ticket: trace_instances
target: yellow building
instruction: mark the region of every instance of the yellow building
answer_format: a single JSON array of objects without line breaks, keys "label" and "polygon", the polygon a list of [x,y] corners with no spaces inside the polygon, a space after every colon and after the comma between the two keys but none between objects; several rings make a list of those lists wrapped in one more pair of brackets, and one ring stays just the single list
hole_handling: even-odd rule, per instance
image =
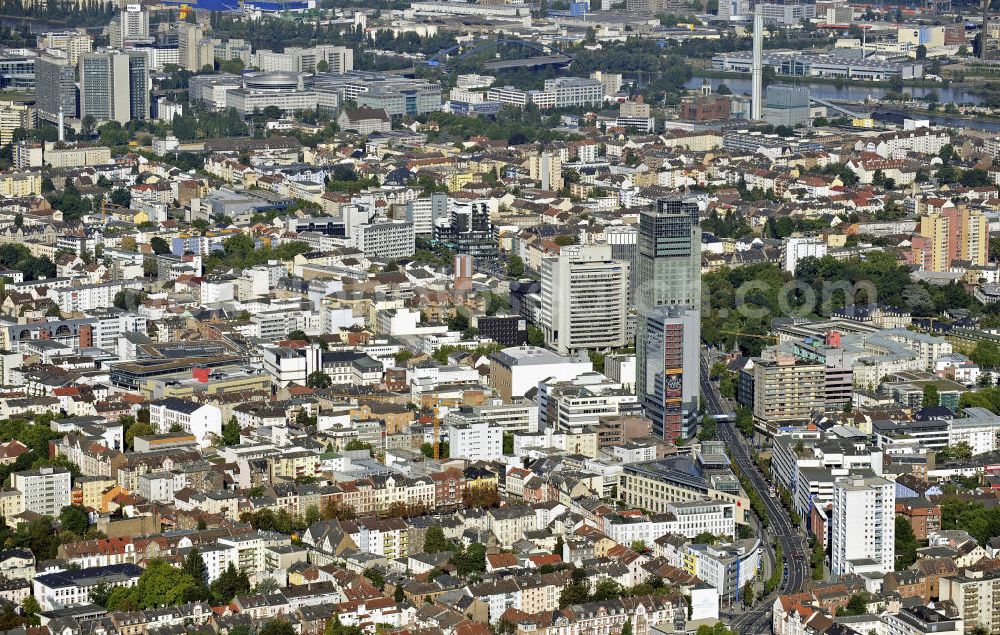
[{"label": "yellow building", "polygon": [[924,239],[923,244],[923,268],[928,271],[945,271],[950,265],[948,254],[949,237],[951,229],[951,219],[938,212],[933,212],[921,217],[920,222],[920,237]]},{"label": "yellow building", "polygon": [[0,101],[0,146],[8,144],[13,141],[13,133],[17,128],[30,129],[35,128],[35,114],[33,110],[23,103],[10,101]]},{"label": "yellow building", "polygon": [[986,217],[980,210],[970,210],[964,207],[947,207],[943,209],[931,211],[920,217],[920,241],[914,246],[920,255],[914,259],[927,271],[946,271],[957,261],[967,262],[973,266],[982,266],[987,264],[989,251],[989,225]]},{"label": "yellow building", "polygon": [[98,476],[84,476],[79,478],[75,481],[73,494],[74,502],[89,508],[101,511],[107,511],[107,502],[104,497],[105,491],[117,485],[117,481],[113,478]]},{"label": "yellow building", "polygon": [[16,173],[10,174],[0,175],[0,197],[24,197],[33,196],[41,194],[41,175],[37,173]]},{"label": "yellow building", "polygon": [[540,181],[542,188],[553,191],[557,191],[562,189],[564,184],[561,169],[561,161],[558,155],[554,155],[547,152],[544,152],[536,156],[530,157],[527,162],[527,166],[529,173],[529,178]]},{"label": "yellow building", "polygon": [[981,210],[962,210],[962,219],[964,231],[964,238],[959,246],[959,258],[974,265],[986,265],[988,261],[989,247],[989,222]]},{"label": "yellow building", "polygon": [[6,520],[7,524],[11,526],[16,526],[20,519],[15,518],[25,511],[23,496],[21,492],[15,489],[9,488],[0,490],[0,513]]},{"label": "yellow building", "polygon": [[322,471],[318,452],[303,450],[290,452],[275,458],[273,462],[273,477],[279,477],[291,480],[301,477],[319,477]]}]

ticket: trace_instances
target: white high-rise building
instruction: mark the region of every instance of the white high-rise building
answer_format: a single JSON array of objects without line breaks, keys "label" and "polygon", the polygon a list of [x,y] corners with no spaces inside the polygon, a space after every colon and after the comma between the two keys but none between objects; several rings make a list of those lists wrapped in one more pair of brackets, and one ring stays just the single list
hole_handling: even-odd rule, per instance
[{"label": "white high-rise building", "polygon": [[71,488],[71,473],[67,468],[43,467],[35,470],[12,473],[12,486],[22,494],[25,510],[48,516],[57,517],[63,508],[71,504],[70,496]]},{"label": "white high-rise building", "polygon": [[629,262],[612,259],[610,245],[564,246],[559,255],[544,257],[542,261],[541,324],[547,343],[563,354],[576,349],[619,347],[626,343],[626,326],[629,303]]},{"label": "white high-rise building", "polygon": [[112,48],[123,48],[124,44],[129,41],[145,39],[149,37],[149,14],[138,4],[128,4],[123,11],[113,18],[109,26],[109,38]]},{"label": "white high-rise building", "polygon": [[812,237],[792,236],[785,239],[781,249],[781,255],[783,267],[786,271],[794,273],[798,263],[801,259],[809,257],[822,258],[827,254],[827,243],[820,238]]},{"label": "white high-rise building", "polygon": [[854,573],[888,572],[894,570],[895,510],[895,491],[893,483],[881,477],[848,476],[837,480],[834,485],[833,498],[831,553],[831,573],[836,576]]},{"label": "white high-rise building", "polygon": [[457,424],[449,424],[447,428],[449,445],[449,458],[462,458],[474,461],[489,461],[501,459],[503,455],[503,436],[504,428],[485,422],[479,423]]}]

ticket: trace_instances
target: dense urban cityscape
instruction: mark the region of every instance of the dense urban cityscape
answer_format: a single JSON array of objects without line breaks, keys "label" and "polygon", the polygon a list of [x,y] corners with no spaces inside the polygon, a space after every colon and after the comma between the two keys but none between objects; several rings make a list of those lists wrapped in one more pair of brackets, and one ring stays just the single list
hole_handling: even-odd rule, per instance
[{"label": "dense urban cityscape", "polygon": [[85,0],[0,0],[0,634],[23,635],[1000,635],[1000,0]]}]

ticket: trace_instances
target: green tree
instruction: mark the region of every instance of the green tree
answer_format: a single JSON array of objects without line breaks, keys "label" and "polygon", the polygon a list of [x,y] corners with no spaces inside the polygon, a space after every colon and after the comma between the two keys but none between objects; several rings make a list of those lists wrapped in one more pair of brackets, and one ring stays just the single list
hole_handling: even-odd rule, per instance
[{"label": "green tree", "polygon": [[259,635],[297,635],[293,626],[287,621],[278,618],[267,621],[259,633]]},{"label": "green tree", "polygon": [[235,74],[240,74],[244,69],[244,65],[241,59],[232,59],[223,61],[220,64],[220,71],[224,73]]},{"label": "green tree", "polygon": [[925,60],[927,56],[927,49],[925,45],[921,44],[916,48],[915,54],[917,60]]},{"label": "green tree", "polygon": [[365,570],[364,575],[374,586],[381,590],[384,589],[385,583],[385,577],[383,572],[378,568],[374,567],[370,567]]},{"label": "green tree", "polygon": [[394,590],[394,601],[398,604],[402,603],[405,599],[405,592],[404,588],[401,584],[397,584]]},{"label": "green tree", "polygon": [[128,134],[123,128],[119,122],[115,121],[110,121],[101,125],[98,129],[99,138],[102,145],[111,146],[120,146],[125,145],[128,141]]},{"label": "green tree", "polygon": [[706,415],[703,419],[701,431],[699,431],[698,438],[703,441],[714,439],[717,434],[717,424],[715,418],[710,415]]},{"label": "green tree", "polygon": [[207,566],[198,548],[194,546],[188,553],[181,568],[196,581],[207,584],[208,580],[208,571]]},{"label": "green tree", "polygon": [[153,434],[157,431],[148,423],[136,422],[124,431],[124,441],[129,449],[134,449],[134,438],[137,436],[145,436]]},{"label": "green tree", "polygon": [[31,624],[37,625],[39,621],[36,615],[41,612],[41,608],[36,598],[31,595],[27,595],[22,602],[22,610],[25,616]]},{"label": "green tree", "polygon": [[159,236],[154,236],[150,241],[150,246],[155,254],[158,255],[169,254],[171,251],[170,245],[166,241],[166,240]]},{"label": "green tree", "polygon": [[191,591],[196,584],[195,580],[185,571],[173,567],[162,560],[157,559],[150,561],[134,587],[116,587],[109,596],[107,609],[112,610],[138,610],[166,605],[173,606],[186,602]]},{"label": "green tree", "polygon": [[560,594],[559,603],[560,608],[564,608],[568,606],[588,602],[590,598],[589,588],[582,570],[573,570],[574,577],[570,583],[566,584]]},{"label": "green tree", "polygon": [[851,596],[846,606],[837,611],[837,616],[851,616],[864,615],[868,613],[867,601],[867,593],[858,593]]},{"label": "green tree", "polygon": [[451,558],[451,564],[455,565],[459,575],[466,576],[475,573],[483,573],[486,569],[486,553],[485,546],[477,543],[469,546],[468,548],[458,552]]},{"label": "green tree", "polygon": [[394,360],[396,367],[403,367],[407,361],[413,358],[415,354],[412,350],[408,349],[402,349],[394,355]]},{"label": "green tree", "polygon": [[931,407],[937,407],[940,403],[940,397],[938,389],[935,384],[926,384],[923,389],[922,407],[926,408]]},{"label": "green tree", "polygon": [[241,260],[245,260],[251,257],[256,248],[255,240],[247,234],[240,233],[229,237],[223,243],[225,256]]},{"label": "green tree", "polygon": [[234,446],[240,444],[241,434],[241,429],[235,416],[236,415],[230,417],[229,421],[222,427],[222,443],[227,446]]},{"label": "green tree", "polygon": [[972,450],[969,444],[965,442],[961,442],[956,444],[948,446],[937,452],[936,457],[938,461],[959,460],[966,460],[972,458]]},{"label": "green tree", "polygon": [[439,526],[433,525],[426,530],[424,542],[424,552],[430,554],[442,552],[449,550],[449,544],[444,534],[443,529]]},{"label": "green tree", "polygon": [[541,347],[545,347],[545,341],[544,332],[539,328],[532,325],[528,325],[527,330],[527,334],[528,344],[532,346]]},{"label": "green tree", "polygon": [[320,60],[316,65],[317,72],[324,73],[329,70],[329,64],[324,60]]},{"label": "green tree", "polygon": [[324,629],[324,635],[362,635],[362,631],[360,627],[354,626],[346,626],[341,623],[338,615],[335,615],[326,625]]},{"label": "green tree", "polygon": [[970,355],[971,360],[984,369],[992,369],[1000,367],[1000,347],[997,343],[990,340],[979,340],[974,347]]},{"label": "green tree", "polygon": [[310,388],[321,389],[329,388],[332,384],[330,377],[325,373],[321,371],[315,371],[306,378],[306,386]]},{"label": "green tree", "polygon": [[215,580],[211,583],[211,591],[215,601],[221,603],[229,603],[235,596],[248,594],[251,588],[249,578],[246,573],[241,570],[237,570],[231,561],[226,570]]},{"label": "green tree", "polygon": [[633,630],[631,618],[627,618],[627,619],[620,632],[620,635],[633,635]]},{"label": "green tree", "polygon": [[207,566],[199,550],[195,547],[189,551],[182,564],[182,570],[190,576],[194,583],[188,592],[185,601],[191,602],[198,601],[207,601],[211,599],[211,594],[208,588],[208,571]]},{"label": "green tree", "polygon": [[96,127],[96,120],[93,115],[87,114],[81,120],[81,133],[88,138],[94,134]]},{"label": "green tree", "polygon": [[917,550],[919,545],[910,522],[904,515],[897,515],[895,518],[895,550],[896,558],[895,567],[897,571],[906,569],[917,560]]},{"label": "green tree", "polygon": [[288,340],[309,341],[310,338],[308,336],[304,331],[300,330],[293,330],[288,333],[287,338]]},{"label": "green tree", "polygon": [[813,550],[810,559],[812,567],[812,579],[818,581],[824,580],[825,575],[824,569],[825,561],[825,551],[822,542],[818,540],[816,540],[813,546]]},{"label": "green tree", "polygon": [[508,258],[507,271],[509,278],[520,279],[524,274],[525,268],[523,259],[516,254],[513,254]]},{"label": "green tree", "polygon": [[110,192],[110,204],[124,208],[129,208],[131,203],[131,194],[126,188],[116,188]]},{"label": "green tree", "polygon": [[620,584],[613,579],[609,578],[602,578],[596,586],[592,597],[592,601],[605,601],[615,599],[621,597],[623,590]]},{"label": "green tree", "polygon": [[62,508],[59,519],[61,530],[69,532],[81,538],[85,535],[89,527],[89,518],[85,508],[77,505],[70,505]]}]

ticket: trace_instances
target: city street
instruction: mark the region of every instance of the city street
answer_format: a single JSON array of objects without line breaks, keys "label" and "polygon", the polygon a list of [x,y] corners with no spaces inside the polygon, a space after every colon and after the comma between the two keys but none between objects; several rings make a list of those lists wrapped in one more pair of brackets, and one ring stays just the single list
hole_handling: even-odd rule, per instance
[{"label": "city street", "polygon": [[[733,460],[763,501],[770,523],[766,530],[768,543],[772,544],[776,539],[781,546],[785,571],[778,593],[793,593],[801,591],[810,574],[808,556],[808,543],[801,530],[793,526],[790,517],[777,498],[771,495],[770,485],[753,460],[747,441],[736,429],[733,422],[734,410],[728,400],[721,396],[709,375],[710,361],[704,353],[702,358],[700,383],[705,402],[706,415],[724,417],[717,422],[718,436],[728,446]],[[772,604],[777,594],[773,593],[761,600],[750,610],[733,618],[731,622],[732,629],[740,633],[750,634],[770,632],[769,624]]]}]

